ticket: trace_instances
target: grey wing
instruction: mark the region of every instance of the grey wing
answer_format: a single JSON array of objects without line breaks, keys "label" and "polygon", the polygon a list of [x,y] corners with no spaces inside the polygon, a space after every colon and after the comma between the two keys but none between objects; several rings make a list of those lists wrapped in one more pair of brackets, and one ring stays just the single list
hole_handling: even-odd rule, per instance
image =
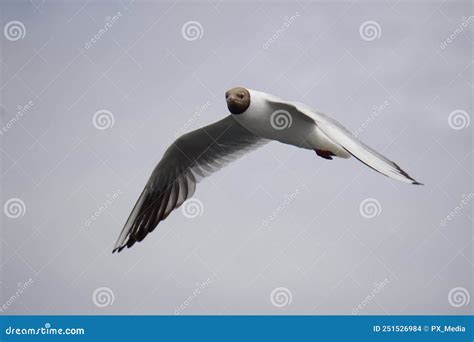
[{"label": "grey wing", "polygon": [[403,182],[419,185],[422,185],[406,173],[399,165],[392,161],[354,137],[350,131],[337,121],[322,113],[312,110],[303,104],[295,102],[288,102],[278,99],[269,99],[268,102],[275,109],[284,109],[293,115],[299,115],[311,119],[324,134],[329,139],[334,143],[338,145],[360,161],[376,171],[387,176]]},{"label": "grey wing", "polygon": [[238,123],[231,115],[219,121],[188,133],[180,137],[167,149],[162,158],[152,173],[145,187],[133,209],[114,247],[113,252],[120,251],[126,247],[130,247],[136,242],[142,241],[145,237],[149,233],[175,209],[194,194],[197,182],[201,179],[220,169],[243,154],[262,145],[267,141],[252,134]]}]

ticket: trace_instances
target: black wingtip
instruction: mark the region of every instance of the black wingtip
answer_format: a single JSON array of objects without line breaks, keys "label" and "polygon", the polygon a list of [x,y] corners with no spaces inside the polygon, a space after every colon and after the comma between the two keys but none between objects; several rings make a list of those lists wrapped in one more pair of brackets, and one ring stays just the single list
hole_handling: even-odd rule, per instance
[{"label": "black wingtip", "polygon": [[114,252],[120,253],[126,246],[125,244],[124,246],[120,246],[113,249],[112,254],[116,253]]},{"label": "black wingtip", "polygon": [[424,184],[416,181],[413,181],[412,184],[415,185],[419,185],[424,186]]}]

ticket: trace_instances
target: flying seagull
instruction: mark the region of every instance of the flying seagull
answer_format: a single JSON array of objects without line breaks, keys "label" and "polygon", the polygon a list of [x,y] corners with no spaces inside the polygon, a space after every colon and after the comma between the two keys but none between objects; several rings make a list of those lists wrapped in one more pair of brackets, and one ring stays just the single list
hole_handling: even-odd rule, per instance
[{"label": "flying seagull", "polygon": [[352,133],[335,120],[324,114],[312,109],[301,103],[285,101],[272,95],[249,89],[239,87],[228,90],[225,95],[228,108],[231,114],[221,120],[181,136],[167,149],[162,158],[153,171],[130,215],[115,245],[113,252],[129,247],[140,241],[173,211],[194,194],[196,186],[200,179],[208,176],[244,154],[273,140],[298,147],[315,151],[318,156],[330,160],[334,157],[347,158],[352,156],[373,169],[385,175],[406,183],[419,184],[396,164],[355,138]]}]

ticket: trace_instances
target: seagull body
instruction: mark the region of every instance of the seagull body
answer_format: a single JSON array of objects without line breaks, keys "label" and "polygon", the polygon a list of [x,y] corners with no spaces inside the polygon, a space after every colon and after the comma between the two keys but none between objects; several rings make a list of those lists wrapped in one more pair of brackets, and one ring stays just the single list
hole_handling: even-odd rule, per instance
[{"label": "seagull body", "polygon": [[319,157],[330,160],[334,157],[347,158],[352,156],[373,169],[385,175],[403,182],[414,184],[420,184],[412,178],[396,164],[358,140],[348,130],[335,120],[324,114],[312,109],[301,103],[285,101],[275,96],[246,88],[238,87],[226,91],[226,100],[230,115],[219,121],[181,136],[168,148],[152,173],[143,191],[133,209],[115,245],[113,252],[132,246],[135,242],[139,242],[173,211],[194,194],[197,182],[217,171],[240,156],[273,140],[298,147],[315,151]]},{"label": "seagull body", "polygon": [[[298,147],[312,150],[329,151],[333,152],[337,157],[347,158],[351,155],[327,137],[311,119],[303,115],[295,115],[289,102],[285,102],[277,97],[272,95],[257,91],[248,89],[251,100],[249,108],[241,114],[236,114],[235,117],[239,123],[255,135],[266,139],[273,140]],[[305,105],[298,104],[302,109]]]}]

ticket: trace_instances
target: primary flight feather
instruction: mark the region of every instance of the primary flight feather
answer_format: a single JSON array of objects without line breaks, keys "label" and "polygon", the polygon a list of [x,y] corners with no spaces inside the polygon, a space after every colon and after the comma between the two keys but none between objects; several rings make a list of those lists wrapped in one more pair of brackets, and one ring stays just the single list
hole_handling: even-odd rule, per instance
[{"label": "primary flight feather", "polygon": [[226,91],[226,100],[230,115],[219,121],[181,136],[168,148],[152,173],[130,215],[115,245],[113,252],[121,250],[143,240],[149,233],[175,209],[194,194],[197,182],[223,167],[245,153],[274,140],[301,148],[313,150],[321,157],[325,159],[354,157],[373,169],[389,177],[411,184],[419,184],[396,164],[355,138],[348,130],[335,120],[300,103],[285,101],[272,95],[240,87]]}]

